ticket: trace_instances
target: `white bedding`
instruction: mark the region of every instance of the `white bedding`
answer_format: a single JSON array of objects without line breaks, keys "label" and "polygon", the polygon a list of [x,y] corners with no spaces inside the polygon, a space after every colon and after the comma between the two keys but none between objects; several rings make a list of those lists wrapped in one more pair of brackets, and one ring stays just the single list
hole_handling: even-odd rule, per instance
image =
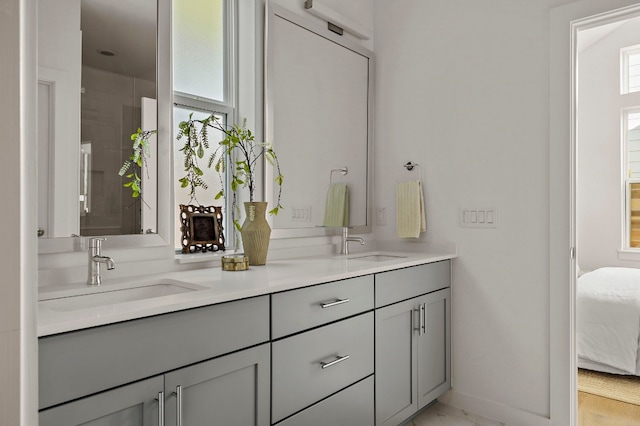
[{"label": "white bedding", "polygon": [[639,349],[640,345],[640,269],[611,267],[606,267],[584,274],[578,279],[577,288],[576,320],[578,363],[579,367],[620,374],[640,375]]}]

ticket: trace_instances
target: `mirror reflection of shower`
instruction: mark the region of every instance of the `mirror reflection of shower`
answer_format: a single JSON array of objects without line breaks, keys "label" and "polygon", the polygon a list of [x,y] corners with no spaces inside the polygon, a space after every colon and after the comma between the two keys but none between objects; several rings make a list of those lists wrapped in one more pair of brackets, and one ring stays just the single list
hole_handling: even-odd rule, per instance
[{"label": "mirror reflection of shower", "polygon": [[131,134],[144,125],[156,126],[156,27],[157,5],[155,0],[138,1],[133,3],[122,0],[38,0],[38,14],[48,19],[38,19],[38,130],[39,156],[38,227],[42,229],[42,238],[130,234],[138,234],[156,228],[155,187],[156,175],[141,173],[151,201],[131,197],[131,190],[123,186],[126,181],[117,173],[132,151]]}]

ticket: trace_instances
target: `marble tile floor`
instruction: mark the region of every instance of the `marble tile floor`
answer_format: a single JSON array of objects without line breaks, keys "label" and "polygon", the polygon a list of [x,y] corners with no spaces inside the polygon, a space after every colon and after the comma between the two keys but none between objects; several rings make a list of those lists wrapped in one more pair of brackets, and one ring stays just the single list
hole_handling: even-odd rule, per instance
[{"label": "marble tile floor", "polygon": [[507,426],[503,423],[490,420],[480,417],[438,402],[420,413],[405,424],[404,426]]}]

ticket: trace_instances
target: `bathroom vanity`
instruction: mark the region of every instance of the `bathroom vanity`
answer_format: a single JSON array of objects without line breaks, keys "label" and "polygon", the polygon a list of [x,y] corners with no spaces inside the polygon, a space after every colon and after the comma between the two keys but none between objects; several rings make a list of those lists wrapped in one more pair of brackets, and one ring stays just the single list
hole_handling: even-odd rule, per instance
[{"label": "bathroom vanity", "polygon": [[343,425],[347,426],[398,425],[450,388],[450,265],[453,254],[391,253],[276,261],[242,272],[226,272],[215,269],[191,271],[140,282],[142,288],[151,283],[190,283],[194,289],[180,293],[86,307],[76,301],[82,288],[48,292],[40,303],[39,345],[40,425],[151,425]]}]

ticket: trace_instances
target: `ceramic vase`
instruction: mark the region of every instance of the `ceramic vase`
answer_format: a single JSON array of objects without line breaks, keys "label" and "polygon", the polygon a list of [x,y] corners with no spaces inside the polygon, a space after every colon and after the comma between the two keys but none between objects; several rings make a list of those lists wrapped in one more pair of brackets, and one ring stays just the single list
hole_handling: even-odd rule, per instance
[{"label": "ceramic vase", "polygon": [[250,265],[265,265],[266,261],[270,238],[271,229],[266,218],[266,214],[267,202],[244,202],[246,218],[242,226],[241,231],[242,242],[245,255],[248,259]]}]

